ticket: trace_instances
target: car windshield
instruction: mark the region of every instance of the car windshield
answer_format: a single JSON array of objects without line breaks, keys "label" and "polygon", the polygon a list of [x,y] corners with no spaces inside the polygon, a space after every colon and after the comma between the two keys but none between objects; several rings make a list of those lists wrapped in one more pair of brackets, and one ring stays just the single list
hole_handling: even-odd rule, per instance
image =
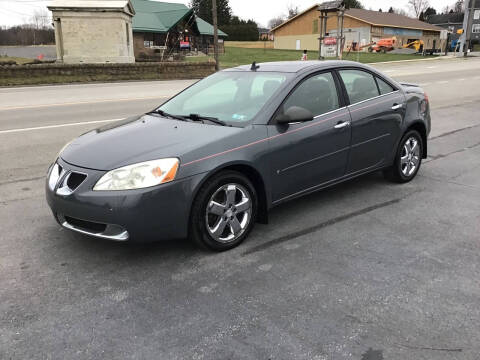
[{"label": "car windshield", "polygon": [[157,109],[169,114],[185,116],[196,114],[202,117],[213,117],[234,126],[241,126],[247,123],[255,117],[266,103],[287,79],[289,74],[285,73],[265,72],[245,72],[234,71],[230,72],[219,72],[200,81],[167,102]]}]

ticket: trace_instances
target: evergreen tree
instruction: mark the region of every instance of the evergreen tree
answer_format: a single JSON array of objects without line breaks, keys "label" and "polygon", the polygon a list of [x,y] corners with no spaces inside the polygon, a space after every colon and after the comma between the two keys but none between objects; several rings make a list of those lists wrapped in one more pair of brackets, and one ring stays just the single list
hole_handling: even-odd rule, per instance
[{"label": "evergreen tree", "polygon": [[429,16],[434,15],[438,14],[437,13],[436,10],[432,7],[428,7],[424,12],[424,16],[425,20],[427,20]]},{"label": "evergreen tree", "polygon": [[395,12],[393,8],[394,7],[390,7],[388,11],[388,13],[395,13]]},{"label": "evergreen tree", "polygon": [[364,7],[359,0],[345,0],[344,2],[345,6],[347,9],[352,8],[356,8],[363,9]]},{"label": "evergreen tree", "polygon": [[[190,5],[193,9],[196,15],[211,24],[213,23],[212,12],[212,0],[192,0]],[[229,0],[217,0],[217,12],[218,24],[219,26],[229,24],[232,16],[232,12],[229,4]]]}]

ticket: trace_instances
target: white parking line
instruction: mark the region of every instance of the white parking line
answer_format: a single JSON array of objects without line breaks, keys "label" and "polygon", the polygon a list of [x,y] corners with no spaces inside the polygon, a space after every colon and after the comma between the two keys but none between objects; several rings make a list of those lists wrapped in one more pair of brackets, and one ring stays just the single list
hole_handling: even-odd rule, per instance
[{"label": "white parking line", "polygon": [[61,106],[78,105],[87,104],[104,103],[111,102],[117,102],[134,101],[141,100],[160,99],[164,99],[172,97],[170,96],[155,96],[151,97],[146,97],[130,98],[110,99],[91,101],[84,101],[64,103],[41,104],[35,105],[14,106],[10,107],[0,107],[0,111],[14,110],[34,108],[50,107]]},{"label": "white parking line", "polygon": [[0,135],[2,134],[6,134],[23,132],[41,130],[57,128],[66,127],[78,126],[85,125],[98,124],[112,122],[122,120],[124,119],[119,118],[121,119],[117,119],[101,120],[84,122],[72,123],[61,124],[45,126],[34,127],[24,128],[15,129],[3,130],[0,131]]},{"label": "white parking line", "polygon": [[444,84],[449,83],[449,81],[437,81],[437,84]]}]

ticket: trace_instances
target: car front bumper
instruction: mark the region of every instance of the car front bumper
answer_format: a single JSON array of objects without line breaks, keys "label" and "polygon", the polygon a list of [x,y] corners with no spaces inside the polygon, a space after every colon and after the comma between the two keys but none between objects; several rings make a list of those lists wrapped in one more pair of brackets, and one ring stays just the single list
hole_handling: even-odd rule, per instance
[{"label": "car front bumper", "polygon": [[77,173],[86,175],[85,179],[72,191],[66,185],[63,190],[59,191],[60,186],[51,187],[47,177],[46,188],[46,199],[56,219],[64,228],[95,237],[119,241],[145,242],[184,238],[188,236],[188,229],[190,210],[194,194],[202,179],[202,175],[198,175],[149,188],[143,189],[123,191],[93,191],[93,186],[106,172],[76,167],[58,158],[58,163],[63,171],[67,173]]}]

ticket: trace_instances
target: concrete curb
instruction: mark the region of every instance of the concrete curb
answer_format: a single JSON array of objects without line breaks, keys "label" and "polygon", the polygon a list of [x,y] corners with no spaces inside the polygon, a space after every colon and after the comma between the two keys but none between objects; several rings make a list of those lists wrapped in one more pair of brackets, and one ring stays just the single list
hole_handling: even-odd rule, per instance
[{"label": "concrete curb", "polygon": [[454,57],[452,57],[446,56],[448,57],[443,56],[439,56],[439,57],[424,59],[416,59],[400,60],[396,60],[380,62],[366,63],[368,65],[382,64],[397,63],[409,62],[428,61],[439,60],[454,59]]}]

